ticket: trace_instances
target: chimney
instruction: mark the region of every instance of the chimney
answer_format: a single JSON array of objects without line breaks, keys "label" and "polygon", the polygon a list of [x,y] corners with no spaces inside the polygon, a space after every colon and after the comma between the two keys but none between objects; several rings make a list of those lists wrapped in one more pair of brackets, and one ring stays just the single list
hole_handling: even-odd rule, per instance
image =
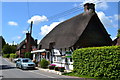
[{"label": "chimney", "polygon": [[32,29],[33,21],[31,21],[30,29],[30,33],[32,36]]},{"label": "chimney", "polygon": [[26,37],[27,41],[29,41],[30,35],[29,31],[27,34],[26,32]]},{"label": "chimney", "polygon": [[36,47],[37,45],[37,39],[35,39]]},{"label": "chimney", "polygon": [[84,12],[86,12],[90,10],[90,9],[94,11],[95,11],[95,4],[91,3],[88,3],[84,4]]},{"label": "chimney", "polygon": [[29,52],[30,52],[30,48],[31,46],[30,47],[31,41],[30,42],[31,35],[28,31],[28,33],[26,33],[26,51]]}]

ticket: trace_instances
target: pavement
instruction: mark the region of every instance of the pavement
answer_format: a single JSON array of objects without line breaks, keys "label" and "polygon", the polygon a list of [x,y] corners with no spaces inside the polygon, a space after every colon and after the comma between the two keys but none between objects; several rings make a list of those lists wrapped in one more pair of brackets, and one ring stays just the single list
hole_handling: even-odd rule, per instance
[{"label": "pavement", "polygon": [[[0,78],[2,78],[4,80],[5,79],[6,80],[7,79],[14,78],[16,80],[22,78],[22,80],[24,79],[27,80],[27,78],[30,80],[30,79],[34,80],[37,79],[41,80],[39,79],[43,80],[45,79],[52,80],[68,80],[66,79],[73,80],[92,80],[90,79],[79,78],[77,77],[67,76],[61,75],[61,73],[56,74],[52,69],[51,71],[46,69],[47,70],[40,68],[38,68],[34,70],[24,70],[18,69],[15,67],[15,63],[10,62],[9,59],[0,57],[1,60],[0,61],[2,61],[2,63],[0,65],[0,72],[3,74],[0,74]],[[12,80],[14,79],[10,79]]]}]

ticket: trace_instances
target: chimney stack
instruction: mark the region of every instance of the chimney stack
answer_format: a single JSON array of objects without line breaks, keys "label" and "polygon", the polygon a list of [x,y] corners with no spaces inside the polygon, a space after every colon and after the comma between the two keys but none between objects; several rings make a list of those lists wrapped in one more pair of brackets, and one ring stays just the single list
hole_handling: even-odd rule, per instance
[{"label": "chimney stack", "polygon": [[30,33],[32,36],[32,29],[33,21],[31,21],[30,29]]},{"label": "chimney stack", "polygon": [[94,11],[95,11],[95,4],[91,3],[88,3],[84,4],[84,11],[86,12],[90,10],[90,9]]}]

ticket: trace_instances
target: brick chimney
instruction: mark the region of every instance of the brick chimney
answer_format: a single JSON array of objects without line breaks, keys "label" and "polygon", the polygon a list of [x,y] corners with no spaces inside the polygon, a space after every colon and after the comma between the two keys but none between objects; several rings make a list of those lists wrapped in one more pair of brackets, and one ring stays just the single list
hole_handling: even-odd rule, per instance
[{"label": "brick chimney", "polygon": [[36,46],[37,48],[37,41],[39,40],[35,39]]},{"label": "brick chimney", "polygon": [[94,11],[95,11],[95,4],[91,3],[88,3],[84,4],[84,12],[86,12],[90,10],[90,9]]},{"label": "brick chimney", "polygon": [[31,38],[31,34],[29,32],[27,33],[26,34],[26,51],[29,52],[31,51],[31,45],[30,47],[31,40],[30,42]]}]

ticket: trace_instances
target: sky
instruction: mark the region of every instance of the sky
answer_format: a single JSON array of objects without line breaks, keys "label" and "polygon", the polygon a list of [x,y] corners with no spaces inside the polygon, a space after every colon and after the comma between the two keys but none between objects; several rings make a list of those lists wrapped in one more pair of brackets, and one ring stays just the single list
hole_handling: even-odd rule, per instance
[{"label": "sky", "polygon": [[84,4],[88,2],[92,2],[96,4],[96,12],[101,21],[109,34],[110,34],[112,39],[116,39],[115,38],[117,34],[118,26],[118,21],[120,18],[120,16],[118,12],[118,2],[106,2],[103,0],[85,0],[82,2],[2,2],[2,35],[6,41],[6,42],[10,44],[14,42],[15,44],[19,44],[24,38],[25,40],[25,33],[28,32],[31,20],[32,22],[33,20],[33,29],[32,34],[33,38],[38,39],[39,41],[48,33],[57,25],[62,22],[66,20],[84,12],[83,5]]}]

